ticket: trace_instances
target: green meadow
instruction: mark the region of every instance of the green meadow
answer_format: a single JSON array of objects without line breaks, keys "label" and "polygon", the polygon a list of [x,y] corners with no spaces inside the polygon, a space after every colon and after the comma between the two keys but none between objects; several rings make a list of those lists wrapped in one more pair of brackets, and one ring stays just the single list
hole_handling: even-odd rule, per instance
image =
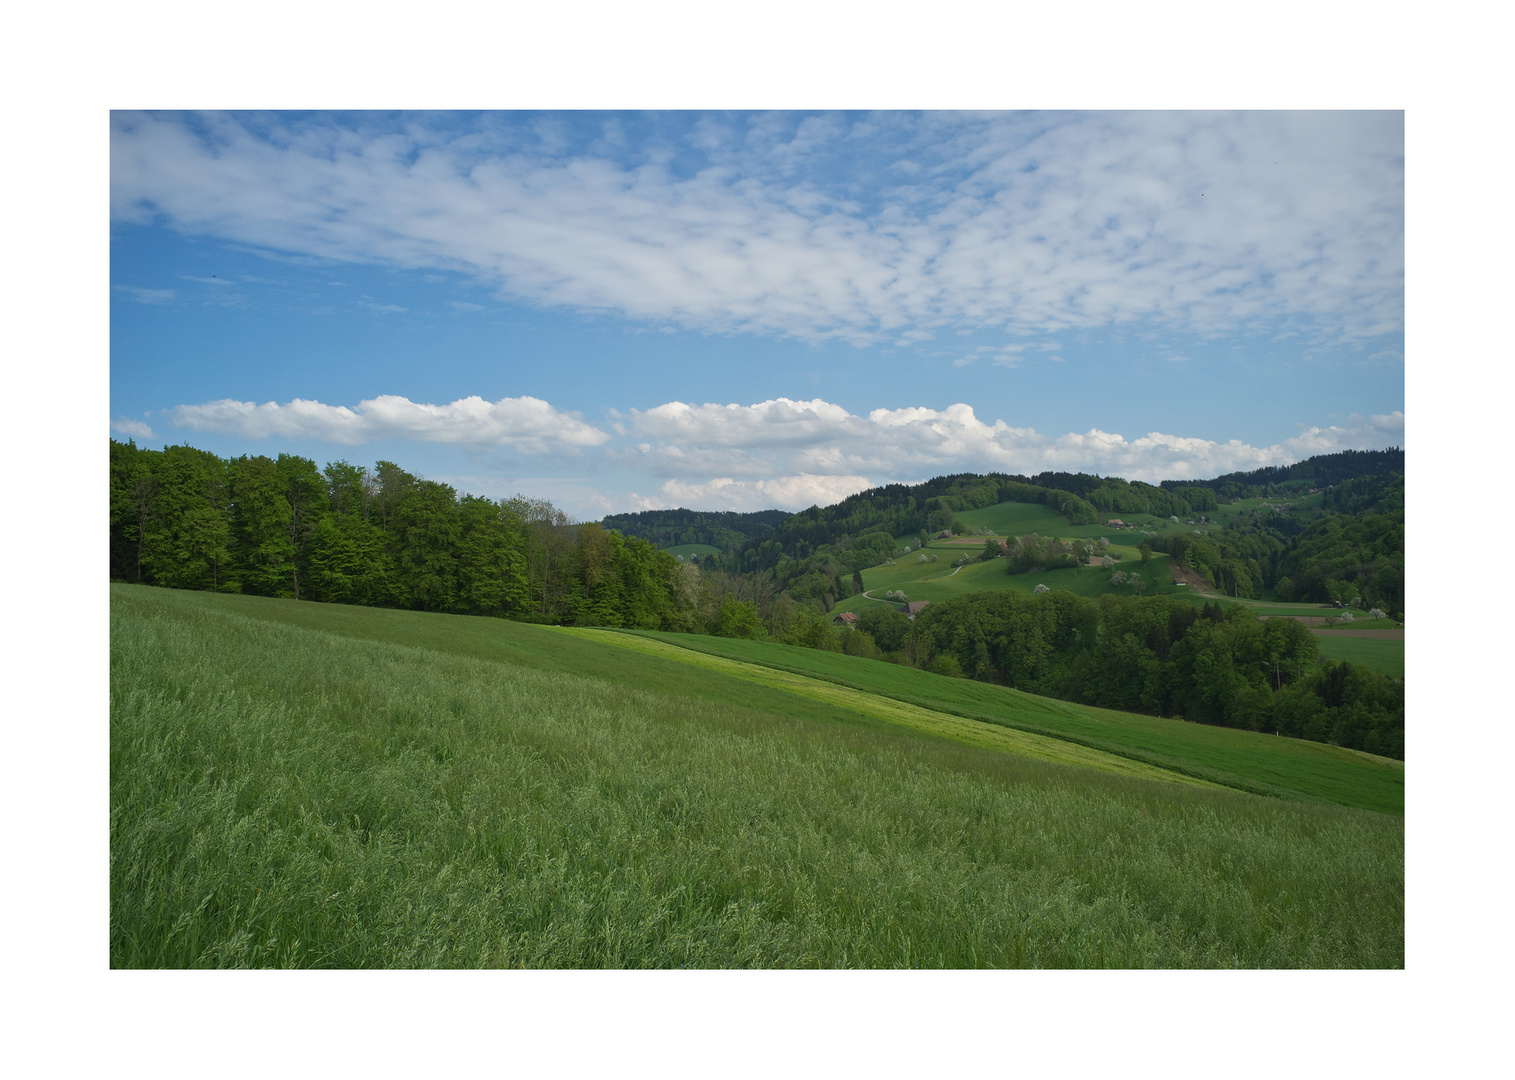
[{"label": "green meadow", "polygon": [[[1008,502],[955,514],[963,535],[949,540],[931,539],[925,549],[906,552],[902,548],[893,563],[862,571],[866,596],[854,596],[838,602],[835,611],[860,611],[877,602],[886,602],[885,593],[903,590],[910,600],[941,601],[964,593],[1007,589],[1029,593],[1039,584],[1093,598],[1106,594],[1133,595],[1136,591],[1129,583],[1111,584],[1115,571],[1141,574],[1144,595],[1170,595],[1201,604],[1209,601],[1240,604],[1262,616],[1280,615],[1339,618],[1343,610],[1328,606],[1225,597],[1174,583],[1167,554],[1153,553],[1145,565],[1140,561],[1141,532],[1096,525],[1072,525],[1067,518],[1041,504]],[[1103,551],[1115,560],[1113,568],[1091,567],[1009,575],[1003,562],[972,563],[958,569],[953,562],[982,554],[984,540],[1018,537],[1032,533],[1063,539],[1107,539],[1110,545]],[[1195,527],[1147,514],[1118,515],[1129,525],[1157,533],[1210,532],[1269,502],[1277,505],[1283,500],[1249,499],[1206,513],[1213,520]],[[1292,506],[1308,511],[1321,505],[1321,494],[1290,500]],[[1369,622],[1362,613],[1355,613],[1357,627],[1400,626],[1389,621]],[[988,529],[991,535],[977,535],[980,528]]]},{"label": "green meadow", "polygon": [[[867,598],[860,594],[838,603],[837,610],[862,610],[874,602],[885,602],[885,593],[902,589],[910,600],[940,601],[965,593],[1008,589],[1031,594],[1038,584],[1095,598],[1106,593],[1130,595],[1134,592],[1130,584],[1112,585],[1114,570],[1138,571],[1146,585],[1145,594],[1189,594],[1189,587],[1173,585],[1167,555],[1154,554],[1144,567],[1136,550],[1112,543],[1110,551],[1123,557],[1113,568],[1087,567],[1021,574],[1007,574],[1007,563],[1001,559],[971,562],[959,568],[952,563],[966,555],[976,557],[984,550],[981,542],[971,548],[947,546],[944,541],[934,541],[922,552],[903,553],[892,563],[861,571]],[[936,555],[937,561],[919,562],[920,554]]]},{"label": "green meadow", "polygon": [[1405,954],[1403,816],[1322,802],[1258,796],[1073,739],[975,718],[952,696],[973,686],[944,678],[916,701],[868,688],[874,674],[842,680],[686,649],[670,640],[473,618],[112,585],[110,654],[110,958],[112,967],[1403,967]]},{"label": "green meadow", "polygon": [[1325,631],[1315,635],[1322,656],[1368,667],[1395,678],[1403,679],[1405,670],[1405,641],[1354,637],[1343,633]]},{"label": "green meadow", "polygon": [[983,508],[955,513],[959,531],[970,534],[981,528],[988,528],[998,537],[1020,536],[1031,533],[1065,536],[1073,535],[1068,519],[1051,508],[1041,504],[1006,502]]},{"label": "green meadow", "polygon": [[686,559],[696,556],[703,556],[721,553],[721,549],[711,544],[683,544],[671,546],[665,549],[669,554]]}]

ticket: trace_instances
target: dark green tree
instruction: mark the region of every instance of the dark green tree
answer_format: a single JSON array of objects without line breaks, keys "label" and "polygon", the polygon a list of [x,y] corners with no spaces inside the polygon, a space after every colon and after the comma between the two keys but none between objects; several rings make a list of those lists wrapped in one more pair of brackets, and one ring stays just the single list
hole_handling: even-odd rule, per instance
[{"label": "dark green tree", "polygon": [[231,527],[244,591],[258,595],[293,596],[295,580],[294,560],[295,554],[291,525],[293,514],[275,461],[265,456],[251,457],[244,455],[230,463]]},{"label": "dark green tree", "polygon": [[419,480],[395,512],[391,537],[399,573],[398,588],[401,604],[424,611],[453,611],[457,598],[458,547],[462,536],[462,523],[457,504],[455,489],[439,482]]}]

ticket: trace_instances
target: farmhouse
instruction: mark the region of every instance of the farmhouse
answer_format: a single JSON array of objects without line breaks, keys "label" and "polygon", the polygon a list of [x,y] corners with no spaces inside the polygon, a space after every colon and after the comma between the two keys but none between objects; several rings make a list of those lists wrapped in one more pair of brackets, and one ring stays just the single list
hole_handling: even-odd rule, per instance
[{"label": "farmhouse", "polygon": [[912,620],[927,606],[929,605],[930,601],[911,601],[906,603],[904,613]]},{"label": "farmhouse", "polygon": [[1120,518],[1112,518],[1107,520],[1107,525],[1117,527],[1125,527],[1125,523]]},{"label": "farmhouse", "polygon": [[835,624],[850,628],[856,625],[857,620],[857,616],[854,612],[849,611],[839,613],[834,619]]}]

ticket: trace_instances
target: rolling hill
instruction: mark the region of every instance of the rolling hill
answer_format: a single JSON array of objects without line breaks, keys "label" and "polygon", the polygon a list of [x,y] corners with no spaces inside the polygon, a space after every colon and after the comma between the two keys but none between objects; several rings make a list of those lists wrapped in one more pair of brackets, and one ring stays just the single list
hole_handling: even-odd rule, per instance
[{"label": "rolling hill", "polygon": [[[1141,727],[1153,718],[1110,715],[849,657],[740,642],[658,636],[526,625],[504,620],[116,585],[111,588],[110,773],[111,966],[942,967],[1403,967],[1404,845],[1402,816],[1335,804],[1297,785],[1395,765],[1331,750],[1278,739],[1215,741],[1242,733]],[[1305,798],[1264,797],[1221,786],[1219,773],[1258,769],[1270,756]]]}]

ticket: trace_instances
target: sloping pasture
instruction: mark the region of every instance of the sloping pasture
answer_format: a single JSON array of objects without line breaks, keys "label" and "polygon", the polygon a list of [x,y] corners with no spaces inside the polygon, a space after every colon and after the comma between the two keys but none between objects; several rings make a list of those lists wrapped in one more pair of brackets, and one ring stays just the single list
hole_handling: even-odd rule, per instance
[{"label": "sloping pasture", "polygon": [[112,586],[110,655],[110,961],[113,967],[1335,967],[1404,966],[1404,822],[1396,816],[1278,800],[1069,765],[925,735],[836,702],[581,634],[489,620]]}]

